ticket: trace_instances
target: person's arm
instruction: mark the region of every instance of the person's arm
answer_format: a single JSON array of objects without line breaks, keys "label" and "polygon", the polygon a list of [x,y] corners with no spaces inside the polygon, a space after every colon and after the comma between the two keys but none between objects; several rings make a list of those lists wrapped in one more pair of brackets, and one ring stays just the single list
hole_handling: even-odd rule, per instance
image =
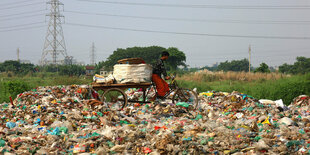
[{"label": "person's arm", "polygon": [[169,80],[170,78],[167,74],[163,61],[161,61],[161,66],[162,72],[166,80]]},{"label": "person's arm", "polygon": [[161,72],[161,61],[159,60],[158,59],[153,67],[153,72],[158,73],[160,70]]}]

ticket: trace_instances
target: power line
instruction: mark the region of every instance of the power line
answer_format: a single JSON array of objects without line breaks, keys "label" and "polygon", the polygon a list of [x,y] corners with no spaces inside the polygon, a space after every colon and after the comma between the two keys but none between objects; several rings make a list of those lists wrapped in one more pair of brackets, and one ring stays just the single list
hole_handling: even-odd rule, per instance
[{"label": "power line", "polygon": [[27,14],[32,13],[41,12],[47,10],[45,9],[41,10],[39,10],[24,12],[15,14],[5,15],[1,15],[0,17],[7,17],[14,16]]},{"label": "power line", "polygon": [[[284,53],[287,52],[293,52],[297,54],[303,53],[305,53],[300,51],[310,51],[310,47],[305,47],[307,48],[303,48],[285,49],[268,49],[267,47],[267,50],[254,49],[255,53],[253,53],[253,57],[269,57],[269,56],[264,54],[267,52],[269,53],[267,54],[275,54],[277,56],[282,56],[286,55],[288,56],[292,54],[290,53]],[[218,50],[213,51],[216,53],[221,57],[222,55],[229,56],[233,56],[246,55],[248,51],[247,51],[244,49],[229,49],[225,50],[221,50],[224,52],[222,52]],[[216,57],[209,56],[207,57],[210,58],[218,58],[215,56]],[[232,52],[225,52],[226,51],[234,51]],[[262,54],[263,54],[263,56],[259,56]],[[265,52],[265,53],[261,53],[261,52]],[[239,52],[242,51],[244,52]],[[273,55],[272,57],[274,57]]]},{"label": "power line", "polygon": [[106,16],[119,17],[129,18],[144,19],[150,19],[161,20],[165,20],[172,21],[170,20],[178,21],[182,21],[201,22],[206,22],[223,23],[236,23],[255,24],[310,24],[310,21],[268,21],[250,20],[214,20],[198,19],[180,18],[159,17],[141,16],[120,15],[113,14],[99,13],[95,13],[76,11],[65,11],[65,12],[81,14],[92,15]]},{"label": "power line", "polygon": [[44,14],[40,13],[42,14],[38,14],[30,15],[22,16],[11,18],[7,18],[1,19],[0,17],[0,21],[11,20],[19,19],[24,18],[29,18],[39,16],[46,15],[43,13]]},{"label": "power line", "polygon": [[171,34],[188,35],[201,36],[205,36],[222,37],[241,38],[250,38],[269,39],[288,39],[305,40],[310,40],[310,37],[297,37],[279,36],[265,36],[247,35],[235,35],[217,34],[199,33],[181,32],[165,31],[147,30],[137,29],[123,28],[113,27],[103,26],[91,25],[72,23],[65,23],[68,25],[86,27],[101,28],[106,29],[121,30],[126,31],[143,32],[156,33]]},{"label": "power line", "polygon": [[6,27],[0,27],[0,29],[7,29],[17,27],[27,26],[37,24],[46,23],[44,22],[36,22],[34,23],[30,23],[19,25],[10,26]]},{"label": "power line", "polygon": [[223,9],[272,9],[270,10],[277,9],[310,9],[310,6],[296,6],[298,5],[292,6],[243,6],[225,5],[200,5],[202,4],[196,5],[191,5],[173,4],[168,4],[150,3],[144,3],[126,2],[118,2],[112,1],[94,0],[78,0],[76,1],[93,2],[100,3],[113,4],[128,5],[143,6],[147,6],[168,7],[172,7],[191,8],[204,8]]},{"label": "power line", "polygon": [[22,5],[12,6],[13,7],[0,8],[0,10],[12,9],[22,7],[34,5],[42,4],[45,2],[36,2],[38,3],[34,3]]},{"label": "power line", "polygon": [[26,0],[17,2],[10,3],[0,4],[1,6],[8,5],[14,5],[18,3],[18,4],[22,3],[29,2],[29,0]]},{"label": "power line", "polygon": [[37,28],[46,27],[46,25],[42,25],[40,26],[36,26],[30,27],[20,28],[5,30],[0,30],[0,32],[7,32],[11,31],[24,30],[33,29]]}]

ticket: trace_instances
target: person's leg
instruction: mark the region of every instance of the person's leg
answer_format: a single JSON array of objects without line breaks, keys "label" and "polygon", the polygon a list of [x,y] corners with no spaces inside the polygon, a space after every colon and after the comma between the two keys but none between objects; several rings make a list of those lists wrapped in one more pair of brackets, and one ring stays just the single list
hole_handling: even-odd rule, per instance
[{"label": "person's leg", "polygon": [[165,94],[169,92],[169,88],[168,83],[164,80],[162,78],[162,83],[163,81],[165,95],[167,95]]},{"label": "person's leg", "polygon": [[153,74],[152,77],[152,81],[155,83],[157,91],[157,95],[160,96],[164,96],[166,92],[165,91],[165,87],[163,79],[161,79],[159,75],[155,74]]}]

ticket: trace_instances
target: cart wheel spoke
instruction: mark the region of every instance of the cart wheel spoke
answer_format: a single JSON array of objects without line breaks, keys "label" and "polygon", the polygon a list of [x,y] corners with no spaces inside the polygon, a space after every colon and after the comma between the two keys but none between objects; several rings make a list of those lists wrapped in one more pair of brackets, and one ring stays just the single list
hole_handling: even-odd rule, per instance
[{"label": "cart wheel spoke", "polygon": [[179,102],[185,102],[189,104],[193,109],[196,109],[198,105],[198,98],[197,93],[196,93],[193,91],[189,89],[186,89],[180,88],[176,90],[173,96],[173,100],[172,98],[173,104],[177,104]]},{"label": "cart wheel spoke", "polygon": [[104,103],[112,110],[120,110],[126,106],[127,102],[127,96],[124,92],[123,90],[116,88],[112,88],[107,90],[103,93],[103,94],[101,98]]}]

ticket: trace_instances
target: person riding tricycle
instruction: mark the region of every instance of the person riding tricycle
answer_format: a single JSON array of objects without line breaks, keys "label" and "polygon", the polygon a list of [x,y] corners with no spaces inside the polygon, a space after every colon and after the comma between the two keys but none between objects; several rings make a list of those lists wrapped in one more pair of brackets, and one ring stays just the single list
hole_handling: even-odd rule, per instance
[{"label": "person riding tricycle", "polygon": [[[152,81],[155,83],[157,91],[157,94],[154,99],[157,97],[158,98],[163,99],[167,92],[168,93],[169,91],[169,87],[166,81],[165,80],[170,80],[169,79],[172,77],[168,76],[167,77],[167,73],[164,65],[164,61],[168,59],[169,55],[170,54],[166,51],[163,51],[159,60],[157,60],[157,63],[153,66]],[[162,79],[161,77],[162,73],[164,75],[165,79]]]}]

